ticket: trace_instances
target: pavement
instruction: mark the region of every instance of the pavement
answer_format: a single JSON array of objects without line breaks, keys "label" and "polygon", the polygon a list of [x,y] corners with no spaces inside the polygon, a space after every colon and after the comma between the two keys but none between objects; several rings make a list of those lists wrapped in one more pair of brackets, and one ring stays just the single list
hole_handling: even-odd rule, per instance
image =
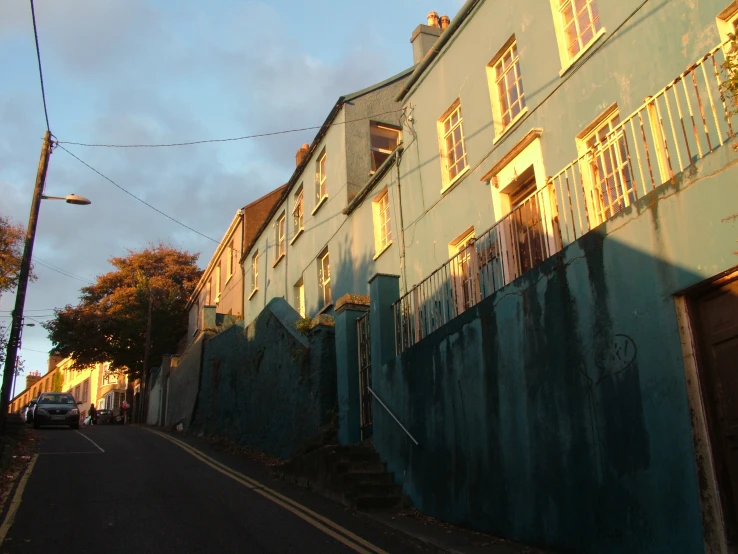
[{"label": "pavement", "polygon": [[0,524],[0,554],[57,552],[156,553],[244,552],[253,553],[385,553],[448,552],[510,554],[543,552],[476,533],[394,513],[357,513],[316,494],[274,478],[268,465],[232,452],[219,451],[203,439],[135,426],[99,426],[77,430],[48,428],[36,432],[40,440],[39,452],[11,495]]}]

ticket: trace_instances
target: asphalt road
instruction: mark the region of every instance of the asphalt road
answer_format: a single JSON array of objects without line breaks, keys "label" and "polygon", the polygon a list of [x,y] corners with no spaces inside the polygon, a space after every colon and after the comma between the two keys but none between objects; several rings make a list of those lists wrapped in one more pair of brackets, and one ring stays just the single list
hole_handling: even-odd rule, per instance
[{"label": "asphalt road", "polygon": [[216,452],[197,439],[166,436],[135,426],[100,426],[76,431],[68,429],[42,429],[40,451],[23,490],[20,505],[0,549],[0,553],[127,553],[290,553],[412,552],[416,549],[402,537],[329,501],[269,478],[268,472],[252,461],[242,461],[233,455]]}]

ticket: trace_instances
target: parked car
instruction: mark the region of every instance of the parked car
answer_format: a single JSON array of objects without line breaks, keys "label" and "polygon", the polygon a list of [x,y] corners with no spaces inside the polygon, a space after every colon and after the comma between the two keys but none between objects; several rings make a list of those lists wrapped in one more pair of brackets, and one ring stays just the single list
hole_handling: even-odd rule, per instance
[{"label": "parked car", "polygon": [[21,416],[24,422],[28,423],[32,423],[33,419],[33,413],[37,402],[35,399],[30,401],[28,405],[24,407],[22,411]]},{"label": "parked car", "polygon": [[67,425],[74,429],[78,429],[80,425],[80,413],[73,396],[68,393],[47,392],[39,395],[33,416],[33,427],[38,428],[43,425]]},{"label": "parked car", "polygon": [[98,409],[97,412],[97,425],[111,424],[115,423],[115,418],[112,410],[108,409]]}]

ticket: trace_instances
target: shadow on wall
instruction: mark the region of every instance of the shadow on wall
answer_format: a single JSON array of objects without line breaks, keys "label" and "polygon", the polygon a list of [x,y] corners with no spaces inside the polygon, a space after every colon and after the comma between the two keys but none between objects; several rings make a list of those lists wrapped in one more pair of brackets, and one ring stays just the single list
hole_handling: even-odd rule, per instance
[{"label": "shadow on wall", "polygon": [[572,552],[703,552],[703,537],[689,399],[674,295],[736,265],[735,219],[730,219],[738,200],[731,172],[690,187],[678,182],[661,187],[616,217],[459,316],[385,364],[375,366],[373,382],[378,394],[421,445],[415,446],[384,410],[374,406],[374,444],[416,505],[424,513],[518,540]]},{"label": "shadow on wall", "polygon": [[281,298],[272,299],[249,327],[234,326],[208,340],[204,347],[202,370],[192,426],[193,431],[230,438],[242,445],[285,458],[306,441],[316,436],[320,428],[330,422],[336,404],[336,377],[334,331],[331,326],[319,324],[303,334],[298,331],[299,314]]}]

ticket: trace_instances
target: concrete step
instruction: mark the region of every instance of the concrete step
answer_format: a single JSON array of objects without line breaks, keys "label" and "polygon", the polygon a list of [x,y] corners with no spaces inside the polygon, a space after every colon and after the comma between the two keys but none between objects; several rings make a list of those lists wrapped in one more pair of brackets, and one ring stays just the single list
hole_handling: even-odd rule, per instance
[{"label": "concrete step", "polygon": [[365,495],[355,498],[352,506],[360,510],[381,510],[399,507],[402,503],[402,496],[386,496],[382,495],[378,496]]},{"label": "concrete step", "polygon": [[348,485],[361,488],[362,487],[376,485],[393,485],[394,483],[392,475],[385,472],[366,472],[354,473],[351,472],[344,474],[343,479]]},{"label": "concrete step", "polygon": [[361,462],[349,461],[339,461],[334,467],[335,472],[340,474],[381,473],[386,471],[386,463],[379,461],[373,461],[369,462],[365,461]]}]

